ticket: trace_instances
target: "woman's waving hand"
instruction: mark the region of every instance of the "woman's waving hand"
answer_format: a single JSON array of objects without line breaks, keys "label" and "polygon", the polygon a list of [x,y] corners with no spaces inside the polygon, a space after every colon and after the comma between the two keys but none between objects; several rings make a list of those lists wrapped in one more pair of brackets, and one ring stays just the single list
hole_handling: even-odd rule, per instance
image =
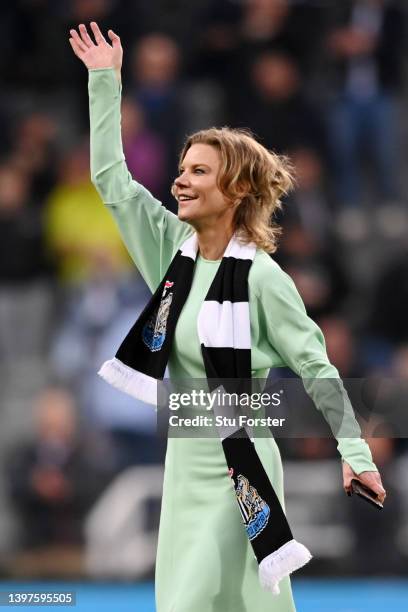
[{"label": "woman's waving hand", "polygon": [[111,42],[111,45],[106,41],[96,22],[91,22],[90,27],[93,33],[94,41],[91,37],[84,24],[80,24],[78,28],[79,32],[75,29],[70,29],[70,37],[69,41],[75,54],[85,65],[89,69],[114,68],[119,82],[121,79],[121,71],[123,51],[119,37],[111,30],[108,31],[108,36]]}]

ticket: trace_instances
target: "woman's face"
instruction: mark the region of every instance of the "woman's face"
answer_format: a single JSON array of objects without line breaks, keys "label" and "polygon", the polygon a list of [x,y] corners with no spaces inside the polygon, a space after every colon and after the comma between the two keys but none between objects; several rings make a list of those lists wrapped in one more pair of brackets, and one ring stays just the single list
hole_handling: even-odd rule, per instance
[{"label": "woman's face", "polygon": [[192,145],[188,150],[182,162],[179,176],[174,182],[173,193],[178,202],[178,219],[188,222],[195,228],[206,227],[224,222],[229,224],[233,215],[233,208],[230,201],[226,199],[218,187],[217,179],[221,163],[219,152],[216,148],[210,145],[200,143]]}]

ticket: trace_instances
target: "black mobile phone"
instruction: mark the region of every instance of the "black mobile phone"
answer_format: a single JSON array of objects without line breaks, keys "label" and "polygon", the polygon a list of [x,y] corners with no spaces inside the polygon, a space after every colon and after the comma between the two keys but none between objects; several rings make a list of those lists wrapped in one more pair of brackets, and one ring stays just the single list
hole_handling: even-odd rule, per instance
[{"label": "black mobile phone", "polygon": [[383,504],[379,501],[376,493],[368,487],[364,485],[357,479],[351,479],[351,491],[353,495],[354,493],[378,509],[383,509]]}]

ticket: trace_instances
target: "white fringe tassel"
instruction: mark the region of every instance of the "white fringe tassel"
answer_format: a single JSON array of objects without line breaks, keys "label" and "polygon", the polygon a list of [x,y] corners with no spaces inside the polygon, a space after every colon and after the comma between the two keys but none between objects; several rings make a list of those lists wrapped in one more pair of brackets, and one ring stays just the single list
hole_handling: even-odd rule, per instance
[{"label": "white fringe tassel", "polygon": [[302,544],[293,539],[288,542],[262,560],[259,566],[259,577],[262,588],[271,592],[277,596],[280,592],[278,584],[282,579],[303,566],[311,560],[312,556],[308,549]]},{"label": "white fringe tassel", "polygon": [[157,404],[157,380],[138,371],[134,370],[116,358],[114,358],[105,362],[101,367],[98,373],[104,380],[115,387],[137,399],[156,406]]}]

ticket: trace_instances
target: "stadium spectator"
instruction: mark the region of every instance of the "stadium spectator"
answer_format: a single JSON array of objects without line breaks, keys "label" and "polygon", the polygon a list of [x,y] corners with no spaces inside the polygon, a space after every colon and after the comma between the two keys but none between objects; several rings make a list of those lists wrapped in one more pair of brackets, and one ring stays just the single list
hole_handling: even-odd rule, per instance
[{"label": "stadium spectator", "polygon": [[339,316],[330,316],[318,320],[325,337],[327,350],[329,357],[338,370],[342,378],[350,378],[357,377],[362,375],[362,366],[360,362],[351,327],[347,320]]},{"label": "stadium spectator", "polygon": [[243,89],[240,94],[233,102],[233,120],[234,124],[251,128],[262,140],[267,147],[281,153],[287,153],[294,148],[303,146],[323,151],[325,143],[325,139],[323,125],[314,109],[306,99],[301,90],[301,79],[297,65],[290,56],[281,52],[271,51],[266,51],[255,57],[254,61],[250,69],[250,85],[248,89]]},{"label": "stadium spectator", "polygon": [[299,147],[290,151],[290,157],[294,166],[297,182],[296,189],[285,202],[284,213],[284,224],[298,224],[303,230],[317,241],[324,244],[331,236],[332,207],[327,191],[327,178],[324,165],[321,157],[317,151],[311,148]]},{"label": "stadium spectator", "polygon": [[384,266],[375,283],[372,299],[371,318],[368,322],[370,335],[375,338],[385,341],[392,345],[397,345],[408,342],[408,323],[406,314],[408,307],[408,254],[406,248],[402,248],[398,254],[388,264]]},{"label": "stadium spectator", "polygon": [[22,546],[31,547],[80,543],[82,539],[82,521],[86,512],[108,481],[111,473],[110,457],[106,443],[102,438],[86,437],[80,428],[77,411],[74,400],[70,393],[60,388],[50,388],[44,390],[37,399],[35,409],[35,431],[32,439],[20,443],[10,455],[8,465],[8,484],[15,506],[21,516],[22,538]]},{"label": "stadium spectator", "polygon": [[319,241],[309,233],[300,224],[287,225],[281,239],[281,246],[275,257],[286,271],[291,275],[304,302],[309,315],[313,318],[317,318],[340,311],[344,304],[350,289],[348,281],[337,258],[336,253],[329,249],[327,244]]},{"label": "stadium spectator", "polygon": [[45,256],[43,222],[38,209],[32,206],[31,185],[30,177],[19,168],[7,162],[0,166],[0,348],[0,355],[3,360],[10,363],[38,356],[44,357],[52,300],[48,281],[49,267]]},{"label": "stadium spectator", "polygon": [[401,74],[403,54],[403,33],[404,21],[402,12],[397,3],[380,0],[349,0],[327,7],[329,29],[325,46],[322,52],[328,60],[330,71],[330,86],[334,101],[329,110],[329,129],[338,201],[341,206],[360,206],[362,197],[361,176],[361,151],[373,160],[375,181],[381,203],[394,203],[400,197],[398,167],[398,154],[396,124],[396,96],[401,90]]},{"label": "stadium spectator", "polygon": [[163,200],[168,197],[167,173],[168,163],[165,143],[147,127],[143,109],[138,103],[129,98],[125,98],[122,103],[122,141],[129,171],[159,199]]},{"label": "stadium spectator", "polygon": [[239,3],[228,0],[215,0],[205,4],[200,21],[204,24],[198,36],[196,72],[218,80],[222,87],[228,90],[230,105],[233,106],[234,97],[251,88],[247,76],[255,57],[265,52],[272,51],[287,54],[299,64],[305,76],[311,74],[317,50],[324,12],[318,4],[294,3],[283,0],[245,0]]},{"label": "stadium spectator", "polygon": [[133,324],[149,300],[149,291],[140,277],[117,278],[104,268],[100,268],[99,275],[70,293],[70,298],[66,302],[51,350],[51,360],[54,375],[76,392],[83,417],[90,427],[106,432],[111,441],[115,471],[119,472],[130,465],[159,462],[161,443],[156,434],[156,416],[152,407],[134,399],[107,385],[96,373],[102,364],[109,357],[113,346],[119,346],[124,332]]},{"label": "stadium spectator", "polygon": [[13,135],[10,156],[12,163],[31,176],[31,188],[34,204],[42,206],[46,197],[55,183],[56,177],[55,161],[56,157],[56,144],[57,128],[56,121],[47,113],[33,112],[27,114],[18,121]]},{"label": "stadium spectator", "polygon": [[45,206],[45,222],[47,243],[57,265],[59,279],[63,282],[77,283],[91,277],[93,268],[104,266],[125,271],[129,268],[129,259],[109,212],[101,204],[100,199],[89,178],[89,150],[80,142],[73,150],[66,154],[60,165],[59,181],[47,199]]},{"label": "stadium spectator", "polygon": [[[152,33],[141,38],[134,47],[131,74],[132,81],[131,88],[133,97],[143,110],[147,122],[147,126],[163,139],[168,151],[168,159],[177,160],[179,149],[185,133],[187,106],[183,88],[180,78],[181,66],[181,57],[180,50],[175,40],[165,34],[157,33]],[[171,178],[176,174],[176,165],[167,167],[167,179],[169,184]]]}]

